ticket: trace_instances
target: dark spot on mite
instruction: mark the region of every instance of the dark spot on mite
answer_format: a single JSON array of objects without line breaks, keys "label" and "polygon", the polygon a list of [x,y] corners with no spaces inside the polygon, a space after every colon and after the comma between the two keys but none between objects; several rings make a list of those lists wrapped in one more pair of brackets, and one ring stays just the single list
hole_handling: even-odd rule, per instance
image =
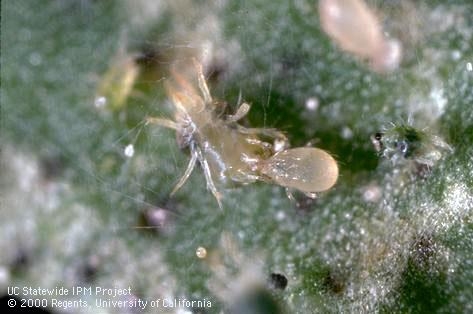
[{"label": "dark spot on mite", "polygon": [[270,276],[269,280],[269,284],[272,289],[276,289],[283,290],[287,287],[288,281],[288,279],[283,275],[279,273],[271,273]]},{"label": "dark spot on mite", "polygon": [[381,151],[384,147],[382,140],[384,134],[380,132],[378,132],[376,133],[370,137],[372,143],[374,147],[377,152],[381,152]]}]

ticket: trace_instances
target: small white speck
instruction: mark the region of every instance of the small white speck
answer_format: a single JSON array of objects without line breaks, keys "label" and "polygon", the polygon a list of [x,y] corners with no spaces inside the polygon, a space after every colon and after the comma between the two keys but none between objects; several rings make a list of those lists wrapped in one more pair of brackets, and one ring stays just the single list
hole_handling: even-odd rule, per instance
[{"label": "small white speck", "polygon": [[345,139],[351,139],[353,136],[353,132],[349,127],[345,126],[345,128],[344,126],[341,132],[341,136]]},{"label": "small white speck", "polygon": [[284,220],[286,216],[284,212],[285,211],[278,211],[276,214],[276,220],[278,221],[282,221]]},{"label": "small white speck", "polygon": [[126,146],[124,150],[124,153],[126,157],[132,157],[134,154],[134,146],[131,144],[130,144]]},{"label": "small white speck", "polygon": [[469,61],[466,65],[466,67],[467,71],[472,72],[473,70],[473,64],[470,62]]},{"label": "small white speck", "polygon": [[305,103],[306,109],[310,111],[316,111],[318,109],[319,105],[319,100],[315,97],[311,97],[307,99]]},{"label": "small white speck", "polygon": [[98,108],[102,108],[106,105],[107,101],[107,98],[103,96],[100,96],[96,98],[94,104],[96,105],[94,106]]}]

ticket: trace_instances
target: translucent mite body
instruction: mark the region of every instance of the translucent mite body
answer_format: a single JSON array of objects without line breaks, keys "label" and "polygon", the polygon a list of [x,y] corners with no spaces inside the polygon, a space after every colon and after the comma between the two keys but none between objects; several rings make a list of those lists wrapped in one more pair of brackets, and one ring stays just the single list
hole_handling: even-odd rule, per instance
[{"label": "translucent mite body", "polygon": [[417,173],[424,175],[443,157],[444,153],[450,153],[454,150],[439,137],[405,124],[400,124],[381,132],[376,133],[371,139],[376,150],[384,157],[392,161],[393,164],[396,165],[413,162]]},{"label": "translucent mite body", "polygon": [[396,40],[387,40],[384,35],[378,19],[372,10],[370,10],[363,0],[319,0],[319,12],[322,29],[339,45],[341,49],[356,55],[361,58],[369,60],[372,69],[379,72],[383,72],[392,70],[398,67],[401,59],[401,44]]},{"label": "translucent mite body", "polygon": [[176,130],[178,143],[181,148],[189,147],[191,158],[185,172],[174,188],[172,195],[185,183],[198,161],[202,168],[206,179],[207,187],[212,193],[221,207],[221,196],[217,189],[215,181],[227,185],[231,183],[250,183],[258,180],[277,184],[289,188],[293,188],[309,194],[326,190],[335,184],[338,176],[338,166],[334,159],[326,152],[320,149],[307,147],[291,149],[287,149],[288,143],[285,135],[275,129],[259,128],[245,128],[236,122],[247,114],[250,108],[249,104],[243,103],[233,115],[222,115],[224,103],[214,101],[211,96],[202,71],[202,66],[194,59],[194,65],[197,71],[197,81],[200,90],[199,94],[191,84],[178,73],[173,73],[175,84],[167,84],[167,91],[174,107],[174,120],[158,118],[148,118],[146,122],[153,123]]}]

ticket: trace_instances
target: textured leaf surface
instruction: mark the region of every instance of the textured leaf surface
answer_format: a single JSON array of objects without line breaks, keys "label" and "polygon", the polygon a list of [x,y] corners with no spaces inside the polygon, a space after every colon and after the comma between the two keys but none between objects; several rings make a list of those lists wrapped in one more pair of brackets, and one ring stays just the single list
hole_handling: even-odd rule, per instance
[{"label": "textured leaf surface", "polygon": [[[315,3],[307,0],[280,2],[262,0],[218,2],[208,1],[104,1],[2,1],[1,76],[2,125],[0,239],[0,289],[4,295],[8,286],[57,286],[130,287],[134,297],[145,300],[175,298],[212,301],[211,313],[223,308],[235,312],[247,311],[303,313],[318,312],[471,312],[473,308],[473,148],[473,6],[467,1],[420,1],[369,2],[380,14],[385,31],[403,42],[404,58],[399,70],[387,75],[372,73],[366,63],[339,50],[321,30]],[[211,93],[235,108],[240,97],[253,106],[244,124],[253,127],[275,127],[285,132],[294,148],[310,142],[336,156],[341,174],[336,187],[299,209],[286,196],[282,187],[259,183],[223,191],[223,212],[207,190],[202,170],[197,167],[185,186],[171,199],[168,194],[184,171],[189,156],[178,148],[173,131],[143,124],[146,116],[170,117],[171,109],[163,85],[172,61],[187,62],[194,55],[207,66]],[[378,156],[369,137],[393,125],[409,125],[449,144],[454,152],[444,151],[425,177],[415,173],[415,158],[399,164]],[[283,274],[289,282],[284,290],[272,289],[268,283],[271,273]],[[207,258],[199,259],[195,252],[201,246],[207,249]],[[97,295],[83,297],[93,305]],[[73,308],[74,312],[90,313],[85,309]]]}]

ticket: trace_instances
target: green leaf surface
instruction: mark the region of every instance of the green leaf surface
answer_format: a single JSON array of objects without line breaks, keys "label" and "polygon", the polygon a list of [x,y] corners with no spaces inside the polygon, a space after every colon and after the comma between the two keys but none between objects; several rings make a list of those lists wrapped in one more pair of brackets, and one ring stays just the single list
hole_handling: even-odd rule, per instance
[{"label": "green leaf surface", "polygon": [[[402,41],[404,58],[398,70],[384,75],[370,71],[368,63],[340,50],[321,29],[315,1],[290,1],[74,1],[2,1],[1,18],[1,125],[0,292],[6,296],[8,287],[97,287],[130,289],[133,296],[70,295],[61,299],[87,301],[89,308],[71,307],[71,312],[94,313],[97,300],[148,300],[145,312],[155,312],[151,300],[208,300],[212,306],[160,306],[159,312],[190,310],[201,313],[235,312],[258,313],[396,312],[401,313],[448,312],[467,313],[473,310],[473,84],[473,5],[468,1],[368,1],[380,17],[385,32]],[[190,154],[177,146],[175,131],[144,123],[147,116],[172,118],[172,108],[164,87],[173,64],[188,63],[193,56],[203,62],[213,98],[227,102],[232,113],[241,99],[252,105],[242,124],[252,128],[272,127],[284,132],[294,148],[310,142],[334,155],[341,173],[335,187],[313,200],[300,199],[300,206],[287,198],[283,187],[260,182],[231,189],[218,188],[223,195],[223,211],[207,189],[203,171],[197,166],[187,183],[171,198],[169,194],[185,170]],[[370,138],[377,132],[397,135],[393,155],[377,153]],[[283,274],[289,283],[285,289],[273,288],[271,273]],[[417,150],[403,157],[397,149],[402,139]],[[410,137],[399,131],[406,125],[423,136]],[[105,313],[118,313],[124,310],[113,306],[101,308]],[[206,248],[206,258],[196,257],[198,247]],[[48,295],[49,311],[59,312]]]}]

